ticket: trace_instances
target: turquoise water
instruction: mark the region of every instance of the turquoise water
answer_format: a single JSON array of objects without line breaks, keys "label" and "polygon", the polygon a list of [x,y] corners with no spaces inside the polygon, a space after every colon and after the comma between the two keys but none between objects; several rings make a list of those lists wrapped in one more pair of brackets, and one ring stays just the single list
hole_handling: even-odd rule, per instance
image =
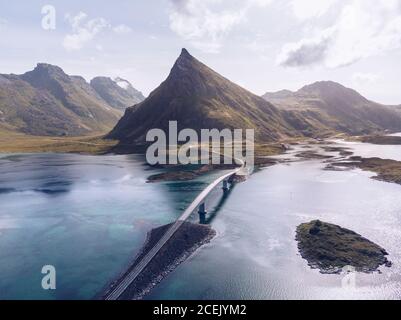
[{"label": "turquoise water", "polygon": [[[90,299],[112,279],[119,274],[141,247],[149,230],[155,227],[174,221],[194,197],[204,188],[209,177],[190,183],[168,183],[152,184],[146,183],[146,177],[159,171],[149,169],[140,156],[93,156],[54,154],[30,155],[1,155],[0,160],[0,275],[0,299]],[[41,270],[44,265],[55,265],[57,274],[57,290],[47,291],[41,289]]]},{"label": "turquoise water", "polygon": [[[278,164],[257,172],[244,183],[236,185],[227,198],[223,199],[220,190],[215,190],[207,203],[212,216],[209,221],[218,234],[212,242],[199,250],[173,272],[149,295],[147,299],[353,299],[401,299],[401,186],[370,179],[371,173],[358,170],[336,172],[323,170],[325,162],[314,160]],[[147,184],[146,177],[159,171],[146,167],[141,156],[97,156],[41,154],[37,155],[0,155],[0,274],[0,299],[90,299],[123,269],[143,244],[147,231],[153,228],[173,221],[217,173],[192,182]],[[342,275],[324,275],[308,267],[306,261],[299,256],[294,238],[296,225],[317,218],[352,229],[382,246],[389,252],[393,267],[381,267],[382,274],[356,274],[356,288],[341,288]],[[57,272],[57,291],[44,291],[41,287],[41,267],[48,264],[55,265]],[[401,157],[401,146],[385,146],[387,156]],[[384,152],[382,146],[368,146],[371,156],[379,156]],[[357,154],[365,152],[366,146],[353,145]]]}]

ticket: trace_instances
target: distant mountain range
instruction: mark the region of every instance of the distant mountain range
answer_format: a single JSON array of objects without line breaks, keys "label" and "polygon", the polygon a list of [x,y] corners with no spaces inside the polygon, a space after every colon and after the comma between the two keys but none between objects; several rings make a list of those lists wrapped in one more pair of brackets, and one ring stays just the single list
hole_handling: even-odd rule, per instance
[{"label": "distant mountain range", "polygon": [[106,77],[96,77],[90,81],[90,84],[101,97],[112,107],[124,111],[128,106],[133,106],[145,99],[142,93],[134,88],[128,81],[118,77],[118,78],[113,79]]},{"label": "distant mountain range", "polygon": [[143,143],[148,129],[157,128],[167,130],[169,121],[176,120],[180,129],[191,128],[196,130],[216,128],[220,129],[249,128],[255,130],[255,136],[258,141],[275,141],[283,138],[298,137],[326,137],[337,133],[360,134],[379,132],[386,130],[401,131],[401,113],[399,108],[383,105],[369,101],[356,92],[333,82],[320,82],[307,86],[296,92],[286,90],[274,93],[267,93],[261,98],[233,83],[217,73],[190,55],[184,48],[166,80],[143,101],[134,107],[126,109],[125,114],[108,136],[121,141],[121,145],[127,146]]},{"label": "distant mountain range", "polygon": [[89,85],[81,76],[69,76],[59,67],[48,64],[40,63],[34,70],[21,75],[0,75],[0,129],[21,132],[33,135],[43,135],[56,136],[69,135],[73,136],[87,134],[95,132],[107,132],[115,125],[122,115],[122,110],[145,99],[140,92],[134,89],[128,81],[121,79],[113,80],[109,78],[99,77],[92,80]]},{"label": "distant mountain range", "polygon": [[10,130],[33,135],[68,136],[111,131],[106,137],[120,140],[121,144],[126,146],[144,143],[146,134],[150,129],[159,128],[167,131],[169,121],[177,120],[179,129],[190,128],[200,131],[202,129],[254,129],[256,140],[265,142],[296,137],[325,137],[339,133],[355,135],[376,133],[386,131],[401,131],[401,106],[386,106],[368,100],[355,91],[337,83],[328,81],[315,83],[304,87],[296,92],[285,90],[273,93],[267,93],[260,97],[235,84],[214,71],[189,54],[187,50],[183,49],[166,80],[146,98],[127,81],[120,78],[95,77],[89,84],[82,77],[66,75],[60,67],[41,63],[34,70],[21,75],[0,75],[0,130]]},{"label": "distant mountain range", "polygon": [[293,125],[306,134],[313,134],[317,135],[325,130],[329,131],[341,132],[354,135],[368,134],[384,130],[397,131],[401,131],[401,108],[398,106],[388,106],[370,101],[354,90],[345,87],[337,83],[329,81],[321,81],[304,87],[295,92],[285,90],[273,93],[267,93],[262,97],[280,108],[289,117],[296,117],[300,120],[298,126],[294,120]]}]

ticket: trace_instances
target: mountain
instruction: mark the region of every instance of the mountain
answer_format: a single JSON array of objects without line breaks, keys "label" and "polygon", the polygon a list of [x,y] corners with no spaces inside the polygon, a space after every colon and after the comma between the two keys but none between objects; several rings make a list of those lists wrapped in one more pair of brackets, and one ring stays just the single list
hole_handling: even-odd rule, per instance
[{"label": "mountain", "polygon": [[39,63],[34,70],[21,75],[0,75],[0,128],[35,135],[47,135],[51,136],[70,135],[82,135],[97,132],[109,131],[117,122],[123,113],[110,106],[85,79],[79,76],[68,76],[61,68],[49,64]]},{"label": "mountain", "polygon": [[286,114],[285,117],[293,117],[298,118],[305,123],[310,123],[309,131],[313,134],[319,131],[328,131],[333,130],[337,132],[341,132],[354,135],[367,134],[388,130],[393,131],[401,131],[401,114],[395,106],[388,106],[373,102],[367,99],[354,90],[345,87],[337,83],[330,81],[321,81],[306,86],[295,92],[285,90],[273,93],[267,93],[262,97],[277,106]]},{"label": "mountain", "polygon": [[110,106],[119,110],[125,110],[128,106],[133,106],[143,101],[145,98],[141,92],[137,90],[132,86],[130,82],[121,78],[112,79],[107,77],[97,77],[92,79],[90,83],[92,87]]},{"label": "mountain", "polygon": [[183,49],[166,80],[143,101],[133,108],[128,108],[123,117],[107,137],[118,139],[125,144],[144,143],[146,134],[152,128],[168,129],[168,122],[174,120],[178,122],[178,129],[191,128],[197,130],[215,128],[219,129],[230,128],[255,129],[255,137],[259,140],[270,141],[297,135],[293,128],[282,116],[280,111],[270,103],[235,84],[217,73],[190,55],[187,50]]},{"label": "mountain", "polygon": [[39,91],[34,88],[28,83],[15,75],[0,75],[0,127],[12,131],[19,131],[32,134],[34,133],[47,135],[54,134],[65,131],[68,132],[72,130],[81,130],[78,126],[68,125],[76,123],[73,114],[64,108],[62,104],[53,96],[49,93],[45,91]]}]

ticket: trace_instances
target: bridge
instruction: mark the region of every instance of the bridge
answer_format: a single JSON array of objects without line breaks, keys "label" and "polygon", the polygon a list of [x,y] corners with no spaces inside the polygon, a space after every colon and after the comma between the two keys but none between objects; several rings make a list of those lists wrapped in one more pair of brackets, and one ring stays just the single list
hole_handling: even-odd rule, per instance
[{"label": "bridge", "polygon": [[235,158],[236,161],[242,165],[234,169],[216,179],[207,186],[194,200],[183,213],[167,231],[162,237],[134,268],[109,291],[104,298],[106,300],[118,300],[127,289],[147,266],[168,241],[197,208],[201,219],[206,215],[205,204],[205,200],[209,193],[221,183],[223,183],[223,190],[224,192],[228,190],[228,179],[243,170],[245,166],[245,162],[240,159]]}]

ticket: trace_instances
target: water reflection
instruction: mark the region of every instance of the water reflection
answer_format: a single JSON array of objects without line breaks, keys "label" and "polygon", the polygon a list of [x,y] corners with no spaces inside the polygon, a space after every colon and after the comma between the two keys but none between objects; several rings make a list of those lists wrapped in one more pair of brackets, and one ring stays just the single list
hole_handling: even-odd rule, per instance
[{"label": "water reflection", "polygon": [[224,191],[219,191],[221,192],[221,196],[217,203],[213,208],[212,206],[212,210],[205,215],[199,215],[199,223],[202,224],[211,224],[216,217],[219,212],[224,206],[233,190],[235,188],[235,184],[232,184],[229,189]]}]

